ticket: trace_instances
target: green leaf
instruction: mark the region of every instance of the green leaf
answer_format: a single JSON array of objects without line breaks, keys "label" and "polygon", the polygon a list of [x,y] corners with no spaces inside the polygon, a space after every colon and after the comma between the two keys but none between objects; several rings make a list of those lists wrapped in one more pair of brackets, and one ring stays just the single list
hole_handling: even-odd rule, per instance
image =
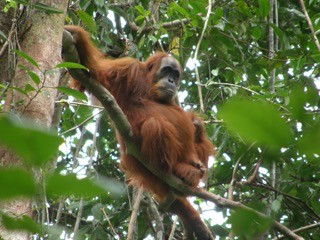
[{"label": "green leaf", "polygon": [[34,82],[34,83],[38,85],[40,82],[41,81],[39,76],[29,68],[26,66],[19,64],[18,66],[24,70],[25,72],[26,70],[26,72]]},{"label": "green leaf", "polygon": [[38,64],[32,57],[25,53],[19,50],[15,49],[16,50],[13,50],[16,54],[23,58],[30,63],[36,67],[39,68],[39,65]]},{"label": "green leaf", "polygon": [[7,38],[6,34],[2,31],[0,29],[0,38],[4,40],[7,40]]},{"label": "green leaf", "polygon": [[34,83],[38,85],[40,82],[40,78],[35,72],[31,71],[27,71],[27,73],[31,78],[34,82]]},{"label": "green leaf", "polygon": [[37,90],[31,85],[29,84],[26,84],[25,88],[25,92],[29,92]]},{"label": "green leaf", "polygon": [[270,9],[270,5],[269,0],[258,0],[259,5],[259,9],[260,15],[264,18],[266,18],[269,14]]},{"label": "green leaf", "polygon": [[252,14],[250,9],[248,5],[249,4],[244,1],[238,1],[237,4],[237,11],[238,11],[245,15],[249,17],[252,17]]},{"label": "green leaf", "polygon": [[73,97],[80,100],[87,101],[88,101],[87,96],[83,93],[73,89],[66,87],[57,87],[57,89],[61,92],[65,94]]},{"label": "green leaf", "polygon": [[173,12],[178,12],[185,17],[188,17],[189,15],[188,11],[187,11],[182,7],[177,4],[178,3],[172,2],[171,2],[169,6],[171,9],[172,7]]},{"label": "green leaf", "polygon": [[290,49],[290,43],[287,36],[284,33],[279,27],[274,24],[269,23],[271,24],[270,25],[273,29],[276,34],[281,42],[285,47],[285,49]]},{"label": "green leaf", "polygon": [[48,178],[47,181],[47,194],[50,196],[64,196],[68,197],[72,195],[72,196],[79,197],[93,197],[104,194],[106,193],[104,189],[98,186],[91,180],[87,178],[83,179],[77,179],[76,175],[73,174],[65,175],[54,174],[54,175]]},{"label": "green leaf", "polygon": [[13,121],[6,117],[0,117],[0,127],[1,131],[0,138],[0,143],[6,145],[19,155],[28,163],[35,166],[41,166],[50,160],[54,156],[58,149],[58,147],[62,142],[61,138],[52,133],[43,131],[39,129],[34,128],[28,122],[18,123]]},{"label": "green leaf", "polygon": [[312,127],[304,132],[304,133],[301,139],[299,139],[298,143],[298,147],[301,152],[308,155],[316,154],[320,155],[319,138],[320,140],[320,124],[316,124],[318,125]]},{"label": "green leaf", "polygon": [[212,17],[211,16],[211,21],[213,25],[217,24],[222,19],[223,15],[223,9],[221,7],[217,7],[219,8],[216,8]]},{"label": "green leaf", "polygon": [[319,99],[318,92],[318,91],[315,87],[311,86],[307,86],[303,85],[305,86],[298,86],[293,88],[289,96],[290,101],[289,104],[290,109],[293,117],[302,123],[304,123],[308,121],[313,122],[312,117],[309,113],[308,115],[305,108],[307,105],[312,106],[317,104]]},{"label": "green leaf", "polygon": [[85,121],[89,121],[87,120],[92,118],[92,116],[93,112],[91,111],[93,111],[91,107],[85,106],[80,105],[80,106],[77,107],[76,112],[76,116],[74,120],[76,124],[80,124],[84,122]]},{"label": "green leaf", "polygon": [[[305,19],[305,15],[303,14],[304,13],[294,8],[283,8],[283,10],[289,12],[287,13],[291,13],[297,16],[298,17],[299,17],[303,19]],[[298,18],[297,20],[299,21]]]},{"label": "green leaf", "polygon": [[226,124],[233,133],[238,134],[245,140],[251,143],[255,143],[255,142],[272,150],[278,150],[282,147],[288,146],[291,142],[293,137],[289,128],[284,121],[270,103],[264,102],[254,102],[247,99],[232,99],[223,106],[219,113],[221,118],[226,122]]},{"label": "green leaf", "polygon": [[57,8],[46,5],[42,3],[37,3],[33,5],[34,8],[41,11],[48,13],[55,14],[61,14],[65,12]]},{"label": "green leaf", "polygon": [[305,112],[304,106],[306,102],[306,95],[302,88],[297,88],[293,90],[290,95],[290,100],[289,105],[291,108],[291,110],[293,117],[302,122],[304,121],[302,120],[306,117]]},{"label": "green leaf", "polygon": [[[218,76],[219,72],[219,68],[215,69],[214,68],[211,72],[212,76]],[[210,85],[210,82],[207,84]]]},{"label": "green leaf", "polygon": [[155,36],[151,35],[148,36],[149,39],[153,44],[157,42],[158,40]]},{"label": "green leaf", "polygon": [[279,195],[272,203],[271,207],[272,211],[276,212],[277,214],[281,208],[282,200],[283,202],[283,196],[281,195]]},{"label": "green leaf", "polygon": [[42,11],[49,14],[60,14],[64,13],[64,11],[54,7],[41,3],[34,3],[30,4],[30,1],[24,0],[14,0],[14,2],[25,5],[26,6],[30,6],[40,11]]},{"label": "green leaf", "polygon": [[107,177],[101,176],[100,176],[93,182],[102,189],[103,189],[111,195],[111,197],[115,198],[119,198],[126,195],[126,189],[125,185],[121,182],[115,179]]},{"label": "green leaf", "polygon": [[255,26],[257,27],[253,27],[252,30],[252,36],[255,40],[259,40],[261,36],[262,32],[260,28],[261,27]]},{"label": "green leaf", "polygon": [[243,238],[239,238],[241,239],[253,239],[254,236],[257,236],[266,231],[270,226],[272,222],[272,220],[268,218],[264,218],[258,215],[257,213],[243,209],[238,209],[233,212],[232,212],[230,217],[230,221],[232,225],[232,231],[238,236]]},{"label": "green leaf", "polygon": [[28,96],[27,92],[24,90],[20,88],[16,87],[9,87],[12,89],[26,96]]},{"label": "green leaf", "polygon": [[13,0],[17,3],[22,4],[28,6],[30,5],[28,1],[26,0]]},{"label": "green leaf", "polygon": [[77,11],[76,12],[76,13],[80,19],[81,19],[88,30],[92,33],[96,33],[97,31],[97,27],[95,22],[93,18],[88,14],[84,11],[80,10],[79,10]]},{"label": "green leaf", "polygon": [[306,62],[306,57],[302,57],[300,58],[295,62],[297,63],[295,67],[295,70],[298,71],[302,71],[303,68]]},{"label": "green leaf", "polygon": [[20,196],[30,196],[30,197],[36,193],[35,188],[36,190],[34,179],[30,174],[26,172],[21,169],[15,168],[7,168],[9,169],[0,168],[0,199],[7,199],[14,198]]},{"label": "green leaf", "polygon": [[101,8],[105,5],[105,1],[103,0],[94,0],[95,4]]},{"label": "green leaf", "polygon": [[99,221],[103,221],[104,217],[103,212],[100,210],[103,209],[105,207],[102,203],[98,203],[96,204],[92,207],[91,212],[95,219],[97,219]]},{"label": "green leaf", "polygon": [[42,232],[41,231],[41,229],[39,225],[33,221],[30,217],[25,215],[20,218],[14,217],[16,218],[10,217],[7,215],[3,214],[1,223],[3,224],[6,229],[11,230],[24,230],[33,233],[33,234]]},{"label": "green leaf", "polygon": [[78,69],[82,69],[87,70],[89,69],[84,66],[78,63],[68,62],[63,62],[56,65],[57,69],[58,68]]},{"label": "green leaf", "polygon": [[145,15],[145,9],[142,7],[144,6],[138,5],[134,7],[136,8],[135,9],[142,15]]},{"label": "green leaf", "polygon": [[145,16],[141,15],[140,15],[136,17],[135,20],[136,22],[141,20],[145,19]]}]

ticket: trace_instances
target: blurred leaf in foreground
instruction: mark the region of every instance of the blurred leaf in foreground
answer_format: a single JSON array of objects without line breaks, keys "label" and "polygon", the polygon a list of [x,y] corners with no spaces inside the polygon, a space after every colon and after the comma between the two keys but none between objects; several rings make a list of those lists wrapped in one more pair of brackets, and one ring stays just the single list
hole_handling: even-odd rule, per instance
[{"label": "blurred leaf in foreground", "polygon": [[36,189],[34,180],[32,176],[26,172],[21,169],[17,169],[13,168],[5,169],[1,168],[3,169],[0,169],[0,199],[6,199],[13,198],[19,196],[31,196],[36,193],[35,192],[35,188]]},{"label": "blurred leaf in foreground", "polygon": [[42,166],[51,159],[58,150],[59,145],[62,143],[62,139],[55,134],[38,129],[26,122],[20,122],[14,121],[6,117],[0,117],[0,144],[6,145],[10,148],[21,157],[29,164],[36,166]]},{"label": "blurred leaf in foreground", "polygon": [[271,150],[277,151],[282,147],[286,147],[291,143],[293,136],[288,125],[286,125],[285,121],[274,108],[270,103],[259,101],[259,102],[246,99],[233,99],[224,104],[219,113],[221,118],[225,121],[227,126],[231,132],[237,134],[246,141],[250,143],[257,143],[258,145],[266,147]]}]

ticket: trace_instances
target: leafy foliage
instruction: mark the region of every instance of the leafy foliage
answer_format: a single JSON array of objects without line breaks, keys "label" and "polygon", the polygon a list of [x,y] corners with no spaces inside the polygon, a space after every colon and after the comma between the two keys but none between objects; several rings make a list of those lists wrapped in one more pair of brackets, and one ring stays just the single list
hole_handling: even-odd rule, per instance
[{"label": "leafy foliage", "polygon": [[[320,53],[316,47],[303,13],[297,1],[278,1],[278,24],[268,22],[271,7],[268,0],[248,1],[241,0],[229,1],[215,1],[200,48],[198,58],[194,60],[194,51],[203,28],[208,2],[203,0],[173,1],[136,1],[129,3],[81,0],[76,4],[72,0],[67,19],[67,23],[80,24],[90,31],[97,46],[108,55],[115,57],[128,55],[142,60],[147,58],[151,52],[159,50],[170,51],[183,64],[184,72],[180,87],[181,103],[185,109],[199,110],[198,86],[195,82],[194,64],[198,66],[205,110],[202,114],[206,121],[207,134],[216,146],[218,154],[209,172],[207,187],[210,192],[226,197],[232,186],[232,198],[270,216],[266,220],[253,213],[242,210],[232,211],[218,208],[212,204],[208,204],[212,214],[204,216],[210,227],[223,240],[231,233],[241,239],[250,239],[262,234],[266,240],[277,236],[271,229],[270,218],[274,219],[291,229],[297,229],[320,221],[320,162],[319,71]],[[0,199],[41,194],[43,188],[48,197],[49,222],[39,224],[43,226],[59,222],[60,228],[44,228],[40,230],[27,219],[16,221],[5,217],[8,228],[23,229],[38,233],[37,238],[48,236],[57,239],[63,231],[68,237],[72,236],[77,214],[82,209],[79,239],[122,239],[126,238],[130,215],[132,192],[127,197],[123,188],[124,177],[118,166],[119,151],[113,128],[104,113],[86,104],[86,96],[63,86],[59,88],[62,107],[62,113],[57,135],[41,131],[24,123],[20,125],[5,118],[0,119],[0,142],[11,148],[20,155],[28,166],[42,168],[59,152],[58,160],[53,176],[45,171],[41,187],[30,172],[15,169],[0,171]],[[137,222],[137,239],[155,237],[156,233],[152,220],[153,216],[147,201],[142,201]],[[304,1],[316,32],[320,29],[319,7],[316,1]],[[307,239],[320,239],[319,228],[310,228],[298,234]],[[34,84],[39,84],[41,78],[28,69],[22,66]],[[35,60],[16,49],[18,55],[34,66],[38,66]],[[172,219],[165,214],[163,222],[166,233],[171,229]],[[23,94],[37,90],[30,85],[22,89],[11,88]],[[270,51],[270,30],[273,30],[276,48]],[[182,227],[178,224],[175,234],[176,239],[182,236]],[[204,202],[196,198],[194,203],[204,210]],[[80,65],[63,64],[57,67],[80,68]],[[60,206],[63,210],[60,219],[56,218]],[[14,1],[29,6],[29,1]],[[249,181],[258,166],[257,175]],[[46,11],[56,11],[44,6]],[[40,9],[38,2],[34,7]],[[17,180],[12,182],[13,174]]]},{"label": "leafy foliage", "polygon": [[58,146],[61,144],[62,140],[61,138],[53,134],[36,129],[32,127],[27,128],[27,127],[18,124],[4,117],[0,118],[1,132],[0,142],[11,148],[23,158],[29,164],[36,166],[42,166],[52,158],[57,151]]},{"label": "leafy foliage", "polygon": [[41,230],[40,226],[35,223],[31,218],[27,216],[23,216],[22,219],[18,219],[14,218],[4,215],[2,215],[2,222],[7,229],[12,230],[23,230],[28,231],[32,233],[37,233],[41,232]]},{"label": "leafy foliage", "polygon": [[26,172],[20,169],[15,169],[11,168],[13,169],[1,169],[0,172],[1,187],[0,192],[0,199],[8,199],[13,198],[19,196],[29,196],[29,197],[35,194],[36,192],[36,185],[34,180],[32,176]]},{"label": "leafy foliage", "polygon": [[234,99],[227,102],[219,112],[221,116],[226,122],[230,130],[240,135],[241,138],[247,140],[249,144],[256,143],[270,149],[279,151],[281,147],[287,147],[292,141],[292,135],[288,126],[275,109],[266,102],[255,102],[248,100],[236,100]]}]

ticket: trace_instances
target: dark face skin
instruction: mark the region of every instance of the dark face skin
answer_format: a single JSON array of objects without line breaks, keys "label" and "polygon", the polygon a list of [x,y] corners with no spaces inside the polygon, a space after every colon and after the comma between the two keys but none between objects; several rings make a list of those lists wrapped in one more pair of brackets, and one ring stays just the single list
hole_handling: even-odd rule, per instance
[{"label": "dark face skin", "polygon": [[165,103],[169,103],[173,101],[177,93],[177,86],[179,82],[181,75],[181,69],[180,65],[177,60],[172,57],[168,57],[162,58],[160,67],[156,73],[155,73],[153,82],[157,88],[157,95],[154,97],[157,101]]}]

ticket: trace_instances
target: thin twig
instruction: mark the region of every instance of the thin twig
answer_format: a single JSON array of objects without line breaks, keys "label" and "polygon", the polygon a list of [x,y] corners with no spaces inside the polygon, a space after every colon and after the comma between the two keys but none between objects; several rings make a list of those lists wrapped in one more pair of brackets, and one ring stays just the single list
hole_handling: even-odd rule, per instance
[{"label": "thin twig", "polygon": [[316,219],[318,220],[320,219],[320,215],[315,212],[308,204],[301,199],[290,195],[284,192],[271,187],[272,186],[261,184],[263,183],[254,183],[254,182],[250,184],[250,185],[258,187],[267,189],[276,193],[279,195],[282,195],[288,199],[289,199],[293,200],[290,202],[296,201],[304,205],[304,207],[308,209],[314,216],[312,216],[312,219]]},{"label": "thin twig", "polygon": [[[161,26],[161,28],[164,28],[168,30],[172,29],[181,25],[186,24],[190,22],[190,19],[186,19],[173,20],[172,22],[163,23]],[[139,31],[141,33],[147,33],[152,32],[150,31],[157,29],[153,26],[147,26],[142,28],[137,25],[133,22],[132,22],[128,19],[127,18],[127,23],[129,27],[133,30],[137,32]]]},{"label": "thin twig", "polygon": [[[199,190],[193,192],[193,195],[203,199],[206,200],[210,201],[216,204],[220,207],[224,207],[232,209],[242,209],[255,214],[260,217],[265,219],[269,217],[264,214],[257,211],[251,208],[246,206],[239,202],[232,201],[209,192],[203,189],[197,189]],[[305,239],[301,237],[296,234],[285,226],[278,222],[274,220],[273,219],[272,224],[276,229],[282,233],[287,237],[294,240],[303,240]]]},{"label": "thin twig", "polygon": [[79,204],[79,206],[76,220],[74,228],[74,233],[75,237],[73,238],[77,239],[76,236],[77,236],[80,224],[83,210],[84,205],[83,202],[83,198],[81,198]]},{"label": "thin twig", "polygon": [[[274,0],[269,0],[270,5],[269,18],[268,20],[270,25],[269,26],[269,34],[268,38],[269,46],[269,53],[268,55],[269,59],[273,59],[273,58],[275,55],[275,46],[274,31],[272,27],[272,25],[274,22]],[[269,79],[269,84],[270,92],[273,93],[274,93],[275,89],[274,87],[275,79],[275,69],[272,69]]]},{"label": "thin twig", "polygon": [[72,170],[74,170],[78,167],[79,163],[78,158],[81,148],[82,150],[83,140],[86,132],[86,128],[82,128],[81,132],[80,137],[76,145],[76,147],[72,160],[73,164],[72,165]]},{"label": "thin twig", "polygon": [[[238,159],[234,167],[232,175],[232,178],[230,182],[228,192],[228,196],[227,194],[228,199],[233,201],[234,200],[233,195],[234,197],[234,189],[236,185],[237,184],[238,184],[236,179],[236,175],[240,162],[244,155],[244,152]],[[231,230],[228,237],[231,239],[235,238],[234,237],[234,232],[232,231]],[[248,149],[247,151],[249,151],[254,145],[253,143]]]},{"label": "thin twig", "polygon": [[209,84],[208,85],[204,84],[201,85],[203,86],[218,85],[223,86],[227,86],[239,88],[243,89],[255,95],[263,95],[260,93],[255,91],[243,86],[236,84],[231,83],[227,83],[217,82],[209,81]]},{"label": "thin twig", "polygon": [[161,240],[165,238],[163,237],[164,233],[163,218],[159,212],[157,207],[149,192],[146,191],[145,194],[147,198],[148,208],[150,211],[150,218],[154,220],[155,224],[151,224],[154,225],[156,240]]},{"label": "thin twig", "polygon": [[[317,223],[308,225],[294,230],[292,231],[296,233],[308,230],[315,228],[320,227],[320,222]],[[287,237],[282,235],[272,239],[273,240],[279,240],[284,239]]]},{"label": "thin twig", "polygon": [[97,139],[98,130],[102,116],[103,115],[99,115],[96,121],[95,128],[93,135],[92,143],[91,146],[90,153],[87,169],[87,176],[90,176],[91,172],[94,170],[97,176],[98,174],[93,166],[95,152]]},{"label": "thin twig", "polygon": [[80,127],[81,126],[85,125],[85,124],[91,120],[96,116],[103,112],[103,110],[100,110],[98,113],[91,116],[86,119],[82,122],[71,128],[62,133],[61,134],[63,135]]},{"label": "thin twig", "polygon": [[63,197],[59,202],[59,204],[56,217],[56,221],[54,225],[57,226],[59,223],[62,215],[63,209],[65,203],[65,199]]},{"label": "thin twig", "polygon": [[128,228],[127,240],[131,240],[133,239],[134,231],[136,223],[136,219],[137,217],[140,204],[143,195],[144,189],[141,187],[139,187],[138,190],[137,196],[136,196],[132,212]]},{"label": "thin twig", "polygon": [[62,100],[56,101],[55,100],[55,104],[65,104],[75,106],[82,106],[94,108],[101,109],[105,109],[102,106],[94,105],[86,103],[78,102],[66,101],[68,100],[63,99]]},{"label": "thin twig", "polygon": [[253,183],[257,178],[259,171],[259,169],[263,160],[261,159],[263,158],[259,159],[257,164],[252,175],[246,180],[241,182],[240,184],[243,185],[248,185]]},{"label": "thin twig", "polygon": [[17,35],[17,11],[19,10],[16,10],[14,14],[14,16],[12,20],[12,24],[13,23],[10,30],[6,41],[3,45],[0,51],[0,58],[2,57],[6,50],[12,40],[13,34]]},{"label": "thin twig", "polygon": [[[278,7],[278,1],[276,0],[274,0],[274,18],[275,24],[278,28],[279,26],[279,22]],[[279,38],[277,34],[275,37],[275,41],[274,45],[275,49],[274,49],[276,53],[278,51],[279,47]]]},{"label": "thin twig", "polygon": [[168,240],[172,240],[174,236],[174,234],[176,227],[177,222],[177,218],[175,218],[173,223],[172,226]]},{"label": "thin twig", "polygon": [[197,43],[194,55],[193,61],[194,63],[196,80],[198,91],[199,100],[200,108],[201,112],[204,112],[204,106],[202,92],[201,83],[198,69],[197,65],[198,57],[199,50],[204,36],[204,34],[208,25],[208,23],[212,9],[213,2],[211,1],[213,0],[208,0],[208,7],[206,18],[204,24],[198,43]]},{"label": "thin twig", "polygon": [[[275,41],[275,37],[277,38],[274,33],[274,29],[272,27],[272,23],[273,25],[275,21],[274,17],[274,13],[277,6],[275,6],[275,0],[269,0],[270,6],[269,17],[268,22],[269,20],[269,51],[268,58],[273,59],[275,55],[276,50]],[[270,175],[270,182],[272,187],[275,188],[276,182],[277,167],[276,164],[275,160],[272,160],[271,164]],[[270,73],[269,82],[269,89],[271,94],[275,93],[276,70],[277,69],[273,68]],[[267,208],[266,213],[267,215],[272,216],[272,205],[275,199],[275,195],[272,191],[269,196]]]},{"label": "thin twig", "polygon": [[112,231],[114,236],[120,235],[118,234],[117,234],[111,222],[110,221],[110,220],[104,208],[102,206],[101,211],[102,211],[104,216],[108,223]]},{"label": "thin twig", "polygon": [[238,168],[240,162],[244,154],[244,152],[238,159],[233,169],[232,177],[230,182],[228,191],[228,195],[227,195],[229,200],[233,200],[233,196],[234,188],[236,181],[236,175]]},{"label": "thin twig", "polygon": [[[249,92],[255,95],[262,95],[264,94],[255,91],[243,86],[235,84],[230,83],[226,83],[218,82],[209,81],[209,84],[200,84],[207,87],[211,85],[229,86],[231,87],[240,88]],[[275,102],[268,98],[265,99],[265,100],[275,105],[276,105],[283,110],[289,113],[292,113],[289,110],[282,106],[278,106]]]},{"label": "thin twig", "polygon": [[320,44],[318,39],[316,35],[314,30],[313,25],[307,11],[303,0],[299,0],[300,5],[303,12],[307,21],[308,25],[310,30],[315,44],[319,52],[320,52]]}]

